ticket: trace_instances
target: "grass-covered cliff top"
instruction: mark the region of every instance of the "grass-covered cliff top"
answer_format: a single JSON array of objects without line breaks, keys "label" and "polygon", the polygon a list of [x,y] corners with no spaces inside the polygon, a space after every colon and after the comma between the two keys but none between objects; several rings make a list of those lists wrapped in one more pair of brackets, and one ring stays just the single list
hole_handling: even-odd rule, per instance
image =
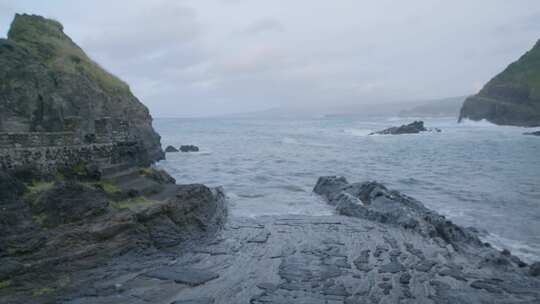
[{"label": "grass-covered cliff top", "polygon": [[72,74],[82,74],[99,84],[105,90],[110,92],[130,90],[128,85],[115,76],[106,71],[86,55],[82,49],[78,46],[64,33],[62,24],[54,20],[35,15],[20,14],[16,14],[8,34],[8,40],[13,41],[25,47],[34,55],[44,59],[44,61],[50,68]]},{"label": "grass-covered cliff top", "polygon": [[529,98],[535,100],[540,100],[540,39],[533,48],[522,56],[519,60],[511,64],[503,71],[486,84],[484,90],[494,86],[500,86],[518,88],[525,88],[529,90]]}]

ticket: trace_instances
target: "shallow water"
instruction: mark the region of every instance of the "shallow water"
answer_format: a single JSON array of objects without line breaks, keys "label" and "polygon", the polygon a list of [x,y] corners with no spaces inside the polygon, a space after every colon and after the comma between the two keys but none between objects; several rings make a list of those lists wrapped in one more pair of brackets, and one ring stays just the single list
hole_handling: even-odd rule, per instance
[{"label": "shallow water", "polygon": [[162,137],[162,145],[196,144],[201,148],[201,153],[169,153],[159,166],[166,168],[180,183],[202,183],[226,188],[233,215],[246,216],[289,214],[322,215],[332,214],[331,208],[310,192],[318,177],[324,175],[344,175],[350,182],[376,180],[419,200],[426,205],[462,225],[475,227],[490,232],[484,238],[499,248],[507,248],[528,261],[540,259],[540,137],[522,135],[524,128],[494,126],[486,122],[457,124],[454,119],[425,119],[426,126],[441,128],[444,132],[394,136],[366,136],[372,131],[408,122],[412,119],[390,118],[368,119],[351,117],[330,117],[307,119],[241,119],[223,118],[201,119],[156,119],[154,125]]}]

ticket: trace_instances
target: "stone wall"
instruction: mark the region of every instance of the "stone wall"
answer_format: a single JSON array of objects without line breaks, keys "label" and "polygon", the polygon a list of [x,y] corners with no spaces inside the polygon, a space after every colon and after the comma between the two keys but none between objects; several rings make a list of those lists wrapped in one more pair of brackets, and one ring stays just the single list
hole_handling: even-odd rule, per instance
[{"label": "stone wall", "polygon": [[95,121],[95,133],[82,134],[77,131],[78,119],[69,120],[70,125],[74,126],[73,131],[61,132],[8,132],[0,133],[0,169],[5,170],[16,170],[22,168],[32,168],[43,174],[53,174],[60,168],[74,165],[82,162],[93,165],[101,169],[104,173],[123,170],[138,165],[144,165],[145,159],[139,159],[142,155],[146,155],[144,145],[129,134],[129,124],[125,121],[106,118]]}]

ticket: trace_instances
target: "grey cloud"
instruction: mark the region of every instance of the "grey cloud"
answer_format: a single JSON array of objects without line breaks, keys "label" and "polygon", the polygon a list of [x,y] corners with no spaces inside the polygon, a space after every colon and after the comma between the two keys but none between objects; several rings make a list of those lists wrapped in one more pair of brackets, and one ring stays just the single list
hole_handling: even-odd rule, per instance
[{"label": "grey cloud", "polygon": [[244,33],[252,35],[259,34],[264,32],[275,31],[279,32],[284,31],[284,27],[278,20],[271,18],[265,18],[252,23],[243,31]]},{"label": "grey cloud", "polygon": [[506,0],[450,1],[416,0],[398,2],[389,0],[371,1],[344,0],[336,2],[320,0],[270,1],[222,0],[186,0],[76,1],[60,0],[49,2],[26,0],[9,1],[0,0],[0,30],[8,26],[15,12],[35,13],[56,18],[64,24],[67,33],[99,63],[128,82],[133,90],[156,116],[195,116],[259,110],[282,106],[301,108],[328,108],[417,99],[467,95],[473,93],[485,82],[532,46],[540,36],[539,22],[540,4],[537,0],[521,0],[520,5]]}]

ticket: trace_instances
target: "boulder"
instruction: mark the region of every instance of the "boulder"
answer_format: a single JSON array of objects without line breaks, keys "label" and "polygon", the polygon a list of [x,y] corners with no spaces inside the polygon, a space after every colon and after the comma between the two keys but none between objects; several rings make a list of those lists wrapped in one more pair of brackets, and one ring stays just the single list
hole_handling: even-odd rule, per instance
[{"label": "boulder", "polygon": [[397,127],[393,127],[380,131],[370,133],[369,135],[391,135],[410,134],[414,134],[422,132],[430,131],[441,132],[441,130],[436,128],[434,129],[429,129],[425,128],[424,123],[423,121],[415,121],[409,124]]},{"label": "boulder", "polygon": [[199,148],[197,146],[193,145],[183,145],[180,147],[180,151],[183,152],[199,152]]},{"label": "boulder", "polygon": [[170,145],[166,147],[165,152],[168,153],[173,153],[178,152],[180,151],[176,148]]}]

